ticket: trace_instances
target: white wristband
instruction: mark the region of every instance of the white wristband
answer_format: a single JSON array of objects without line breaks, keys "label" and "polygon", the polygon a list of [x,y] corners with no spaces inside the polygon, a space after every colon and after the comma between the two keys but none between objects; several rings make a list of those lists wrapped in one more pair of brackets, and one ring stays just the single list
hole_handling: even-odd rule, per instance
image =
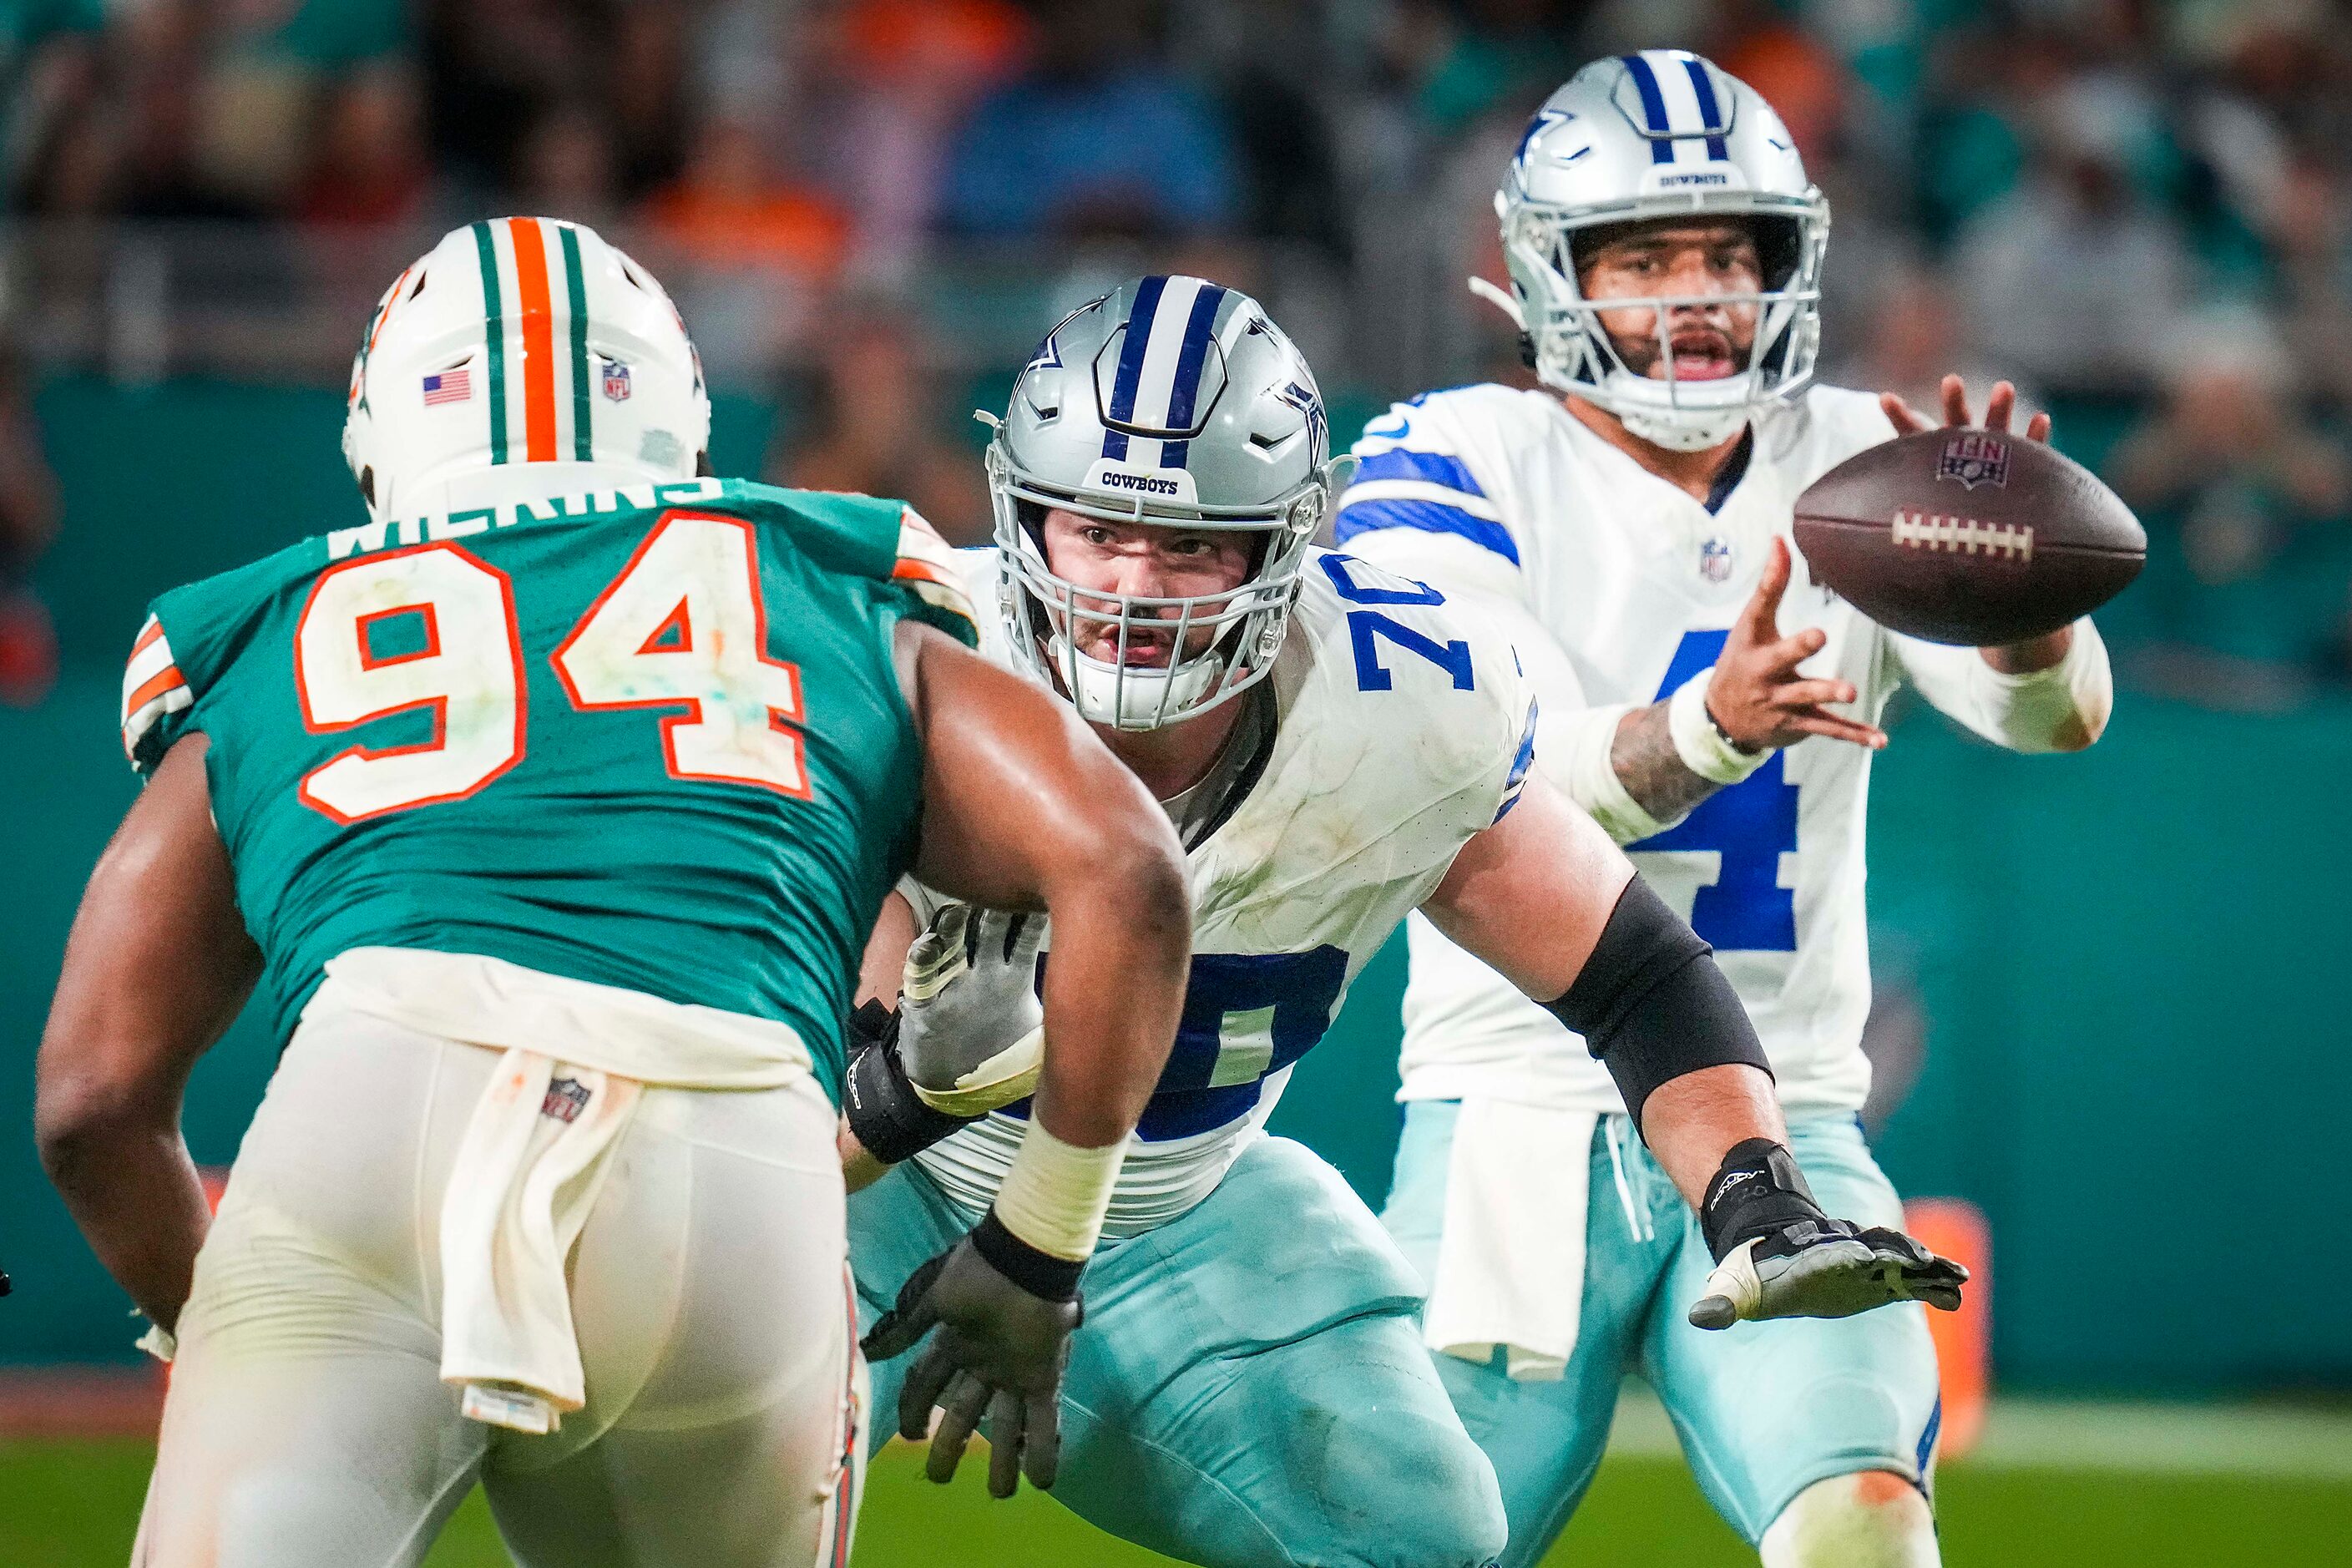
[{"label": "white wristband", "polygon": [[1125,1138],[1100,1149],[1076,1146],[1061,1140],[1033,1118],[992,1205],[999,1222],[1016,1237],[1045,1253],[1073,1262],[1090,1258],[1099,1237],[1128,1145]]},{"label": "white wristband", "polygon": [[1760,767],[1771,753],[1768,752],[1750,753],[1734,745],[1719,730],[1706,706],[1706,698],[1714,670],[1711,666],[1688,679],[1669,700],[1669,728],[1678,756],[1693,773],[1712,783],[1726,785],[1739,783]]}]

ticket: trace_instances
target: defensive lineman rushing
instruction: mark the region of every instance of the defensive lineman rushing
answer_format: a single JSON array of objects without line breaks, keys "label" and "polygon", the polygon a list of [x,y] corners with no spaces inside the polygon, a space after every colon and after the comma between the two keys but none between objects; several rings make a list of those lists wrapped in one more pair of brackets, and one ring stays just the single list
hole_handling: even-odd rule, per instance
[{"label": "defensive lineman rushing", "polygon": [[[1852,453],[1927,423],[1895,400],[1811,385],[1827,209],[1774,112],[1752,89],[1691,54],[1657,50],[1588,65],[1536,113],[1496,197],[1514,314],[1544,392],[1482,384],[1420,396],[1367,427],[1335,531],[1346,549],[1438,585],[1514,637],[1543,704],[1539,767],[1628,847],[1644,878],[1714,945],[1769,1051],[1799,1166],[1832,1209],[1889,1225],[1900,1209],[1855,1121],[1869,1079],[1858,1042],[1869,1003],[1864,901],[1864,801],[1878,716],[1899,680],[1990,741],[2029,752],[2088,746],[2107,719],[2111,689],[2102,645],[2087,620],[2032,645],[1975,652],[1887,634],[1809,581],[1790,545],[1791,503],[1810,482]],[[1513,1525],[1508,1563],[1534,1563],[1568,1519],[1600,1458],[1621,1374],[1638,1365],[1663,1396],[1709,1498],[1773,1564],[1920,1565],[1937,1559],[1927,1495],[1938,1422],[1932,1347],[1916,1308],[1832,1324],[1766,1325],[1717,1337],[1692,1332],[1672,1307],[1709,1268],[1702,1239],[1631,1136],[1608,1077],[1561,1045],[1562,1026],[1429,921],[1413,921],[1404,1052],[1407,1121],[1387,1223],[1432,1280],[1425,1331],[1466,1425],[1495,1461]],[[1992,392],[1987,424],[2005,433],[2014,398],[2005,383]],[[1948,423],[1969,422],[1957,377],[1945,384]]]},{"label": "defensive lineman rushing", "polygon": [[[976,898],[1050,907],[1079,951],[1055,968],[1038,1118],[992,1212],[947,1262],[944,1352],[983,1385],[1051,1389],[1067,1310],[1022,1292],[1034,1233],[1090,1218],[1055,1170],[1122,1146],[1172,1038],[1187,954],[1180,851],[1159,809],[1066,712],[952,640],[975,629],[943,544],[900,503],[707,479],[708,399],[684,326],[651,276],[582,226],[513,217],[455,231],[386,292],[355,364],[345,446],[372,520],[163,596],[138,638],[124,688],[123,742],[148,784],[94,874],[74,929],[40,1060],[38,1125],[45,1160],[96,1249],[177,1356],[136,1559],[149,1568],[415,1564],[478,1476],[513,1555],[526,1565],[762,1566],[845,1563],[864,1443],[863,1370],[853,1343],[835,1110],[845,1065],[841,1028],[862,942],[891,883],[911,866]],[[211,1225],[177,1125],[186,1073],[257,984],[288,1046]]]},{"label": "defensive lineman rushing", "polygon": [[[1680,1191],[1706,1208],[1726,1267],[1710,1313],[1853,1312],[1907,1296],[1957,1301],[1956,1271],[1889,1230],[1853,1235],[1780,1181],[1779,1120],[1748,1025],[1698,942],[1645,890],[1592,822],[1528,774],[1535,711],[1507,643],[1454,616],[1441,593],[1311,545],[1347,467],[1328,460],[1323,409],[1308,368],[1253,300],[1198,279],[1150,277],[1080,310],[1050,333],[1019,380],[989,455],[998,543],[971,563],[976,592],[995,604],[986,649],[1062,695],[1164,804],[1190,850],[1195,956],[1177,1043],[1116,1185],[1068,1373],[1062,1500],[1111,1532],[1198,1564],[1479,1565],[1502,1550],[1504,1522],[1490,1472],[1455,1419],[1412,1323],[1419,1286],[1361,1203],[1313,1155],[1261,1130],[1297,1060],[1320,1039],[1359,969],[1414,907],[1589,1033]],[[946,1411],[937,1476],[981,1415],[980,1396],[887,1361],[919,1331],[899,1283],[995,1198],[1022,1131],[1018,1108],[962,1128],[939,1112],[1006,1104],[1024,1089],[1038,933],[1034,924],[950,908],[913,946],[896,1029],[852,1067],[851,1143],[900,1165],[852,1199],[852,1248],[881,1406],[919,1434],[937,1399]],[[868,987],[895,998],[916,921],[900,909],[868,951]],[[1072,1276],[1097,1237],[1072,1238]],[[1058,921],[1045,975],[1061,967]]]}]

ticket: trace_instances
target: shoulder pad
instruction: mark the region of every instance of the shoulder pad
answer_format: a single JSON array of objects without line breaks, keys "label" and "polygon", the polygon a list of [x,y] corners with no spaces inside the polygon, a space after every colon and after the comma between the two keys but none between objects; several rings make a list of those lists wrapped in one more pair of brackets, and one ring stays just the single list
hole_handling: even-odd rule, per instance
[{"label": "shoulder pad", "polygon": [[159,617],[150,613],[135,640],[124,674],[120,721],[126,754],[136,770],[143,773],[154,766],[173,737],[174,726],[166,721],[194,705],[194,694],[178,666]]},{"label": "shoulder pad", "polygon": [[901,507],[897,559],[891,577],[908,584],[930,608],[961,618],[969,629],[961,634],[977,647],[982,630],[975,602],[968,589],[959,555],[911,506]]}]

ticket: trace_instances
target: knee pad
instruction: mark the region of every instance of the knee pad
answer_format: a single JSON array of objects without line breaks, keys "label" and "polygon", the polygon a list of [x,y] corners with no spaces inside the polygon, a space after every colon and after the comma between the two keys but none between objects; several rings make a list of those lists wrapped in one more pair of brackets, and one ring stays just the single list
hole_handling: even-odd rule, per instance
[{"label": "knee pad", "polygon": [[1940,1561],[1932,1512],[1923,1493],[1906,1478],[1887,1471],[1863,1471],[1818,1481],[1799,1494],[1772,1522],[1759,1546],[1765,1568],[1937,1568]]},{"label": "knee pad", "polygon": [[[1400,1415],[1391,1423],[1349,1422],[1333,1430],[1328,1449],[1334,1501],[1373,1505],[1351,1531],[1343,1568],[1486,1568],[1500,1556],[1507,1538],[1507,1521],[1490,1462],[1457,1426],[1450,1427],[1414,1415]],[[1353,1436],[1368,1425],[1378,1426],[1377,1436]]]}]

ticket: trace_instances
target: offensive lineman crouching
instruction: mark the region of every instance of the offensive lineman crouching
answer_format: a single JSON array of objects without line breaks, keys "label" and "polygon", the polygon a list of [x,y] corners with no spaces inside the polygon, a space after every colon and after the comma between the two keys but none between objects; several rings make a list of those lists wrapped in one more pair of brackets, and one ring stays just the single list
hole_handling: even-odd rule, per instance
[{"label": "offensive lineman crouching", "polygon": [[[989,454],[997,545],[969,562],[991,653],[1071,704],[1165,807],[1189,850],[1195,953],[1178,1042],[1112,1186],[1104,1229],[1066,1237],[1064,1289],[1087,1286],[1087,1323],[1071,1341],[1060,1499],[1111,1533],[1196,1563],[1475,1568],[1503,1549],[1504,1521],[1490,1472],[1447,1404],[1412,1320],[1420,1285],[1361,1204],[1319,1159],[1262,1131],[1294,1063],[1321,1038],[1357,971],[1415,908],[1584,1035],[1624,1090],[1653,1151],[1705,1219],[1725,1267],[1696,1310],[1708,1320],[1858,1311],[1907,1298],[1957,1302],[1960,1273],[1895,1232],[1843,1226],[1811,1204],[1780,1149],[1781,1121],[1752,1030],[1702,942],[1643,885],[1592,821],[1529,773],[1535,713],[1508,645],[1454,613],[1440,592],[1311,545],[1348,468],[1329,458],[1321,401],[1305,363],[1253,300],[1199,279],[1152,277],[1087,305],[1054,329],[1024,372]],[[943,1406],[933,1475],[945,1477],[984,1401],[929,1361],[892,1362],[924,1329],[899,1284],[992,1203],[1006,1209],[1034,1040],[1039,923],[950,906],[917,939],[915,911],[893,906],[867,951],[866,989],[901,1007],[852,1068],[848,1152],[896,1166],[852,1199],[852,1247],[881,1405],[913,1436]]]}]

